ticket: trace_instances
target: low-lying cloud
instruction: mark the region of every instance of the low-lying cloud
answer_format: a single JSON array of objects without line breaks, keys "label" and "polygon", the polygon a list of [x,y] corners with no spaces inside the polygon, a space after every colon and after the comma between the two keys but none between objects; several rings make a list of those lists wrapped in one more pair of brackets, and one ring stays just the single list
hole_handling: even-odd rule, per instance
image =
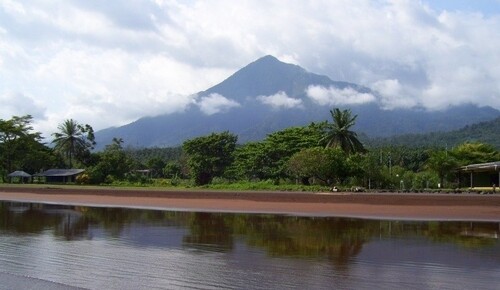
[{"label": "low-lying cloud", "polygon": [[232,108],[239,107],[240,105],[239,103],[233,100],[227,98],[217,93],[214,93],[207,96],[201,97],[197,104],[202,112],[207,115],[211,115],[223,112],[226,112]]},{"label": "low-lying cloud", "polygon": [[327,88],[320,86],[314,86],[310,86],[306,89],[306,93],[308,97],[318,104],[323,106],[330,105],[328,106],[339,105],[358,105],[373,102],[376,100],[375,96],[369,93],[363,93],[356,90],[351,87],[348,87],[341,89],[332,86]]},{"label": "low-lying cloud", "polygon": [[378,92],[380,97],[380,103],[381,107],[385,109],[404,108],[410,108],[414,107],[418,105],[417,100],[411,96],[409,92],[406,92],[404,87],[400,83],[397,79],[388,79],[379,81],[372,84],[371,88]]},{"label": "low-lying cloud", "polygon": [[285,92],[281,91],[273,95],[267,96],[258,96],[257,99],[258,100],[262,103],[270,106],[275,109],[279,109],[281,108],[285,109],[298,108],[304,107],[302,105],[302,100],[289,97]]}]

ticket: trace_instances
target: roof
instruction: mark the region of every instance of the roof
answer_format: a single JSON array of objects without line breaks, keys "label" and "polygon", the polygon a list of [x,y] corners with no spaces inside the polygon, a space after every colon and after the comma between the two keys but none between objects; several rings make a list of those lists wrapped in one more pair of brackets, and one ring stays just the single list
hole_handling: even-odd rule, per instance
[{"label": "roof", "polygon": [[471,172],[477,172],[496,171],[500,171],[500,161],[495,161],[497,162],[492,162],[476,164],[466,165],[468,166],[463,166],[459,168],[460,171]]},{"label": "roof", "polygon": [[50,169],[40,173],[34,175],[37,176],[48,176],[53,177],[60,176],[58,177],[72,176],[77,175],[85,171],[85,169]]},{"label": "roof", "polygon": [[31,177],[31,175],[23,171],[15,171],[7,175],[7,177]]}]

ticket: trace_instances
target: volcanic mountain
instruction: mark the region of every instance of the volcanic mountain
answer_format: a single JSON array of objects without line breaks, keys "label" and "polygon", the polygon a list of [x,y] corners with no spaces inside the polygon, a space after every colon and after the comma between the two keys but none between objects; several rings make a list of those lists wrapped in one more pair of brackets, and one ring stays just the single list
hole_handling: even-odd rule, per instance
[{"label": "volcanic mountain", "polygon": [[474,105],[465,105],[453,107],[440,111],[428,111],[424,109],[403,109],[383,110],[378,93],[368,88],[353,83],[334,81],[328,77],[309,72],[299,66],[282,62],[272,56],[265,56],[244,67],[219,84],[197,94],[195,98],[196,102],[182,112],[151,117],[145,117],[124,126],[109,128],[96,132],[96,139],[100,149],[115,137],[124,139],[125,145],[136,147],[164,147],[181,145],[186,139],[227,130],[238,135],[239,143],[260,140],[270,133],[287,127],[307,125],[311,122],[329,120],[329,111],[334,107],[349,108],[358,116],[355,130],[371,137],[380,137],[411,133],[423,133],[433,131],[447,131],[460,128],[466,125],[493,119],[500,116],[500,112],[490,107],[478,107]]}]

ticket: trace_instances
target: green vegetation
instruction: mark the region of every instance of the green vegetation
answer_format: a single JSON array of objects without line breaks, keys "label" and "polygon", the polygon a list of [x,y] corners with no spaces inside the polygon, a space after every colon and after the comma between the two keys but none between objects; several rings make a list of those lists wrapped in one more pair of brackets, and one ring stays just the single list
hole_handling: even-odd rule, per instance
[{"label": "green vegetation", "polygon": [[73,158],[81,161],[89,155],[91,150],[95,144],[93,128],[89,124],[82,125],[72,119],[68,119],[58,126],[59,132],[53,133],[54,140],[51,142],[55,144],[55,150],[63,154],[69,162],[69,167],[71,168],[73,164]]},{"label": "green vegetation", "polygon": [[204,185],[210,183],[214,177],[219,177],[223,175],[225,170],[233,161],[233,157],[232,155],[236,145],[237,140],[237,136],[229,133],[230,132],[224,132],[222,133],[213,133],[208,136],[200,137],[185,141],[182,147],[188,156],[188,163],[196,185]]},{"label": "green vegetation", "polygon": [[341,189],[375,189],[396,191],[440,189],[448,188],[453,189],[461,186],[455,170],[459,166],[500,160],[500,153],[495,147],[487,143],[465,142],[449,148],[441,146],[420,146],[370,145],[365,147],[351,129],[355,124],[356,117],[348,110],[331,109],[332,122],[312,123],[306,126],[288,128],[270,134],[261,141],[237,145],[237,136],[229,132],[216,133],[187,140],[179,148],[151,148],[143,149],[123,148],[122,138],[116,138],[100,152],[91,152],[95,144],[92,127],[88,125],[82,125],[73,120],[66,120],[56,129],[53,149],[43,143],[40,133],[32,131],[32,116],[13,117],[9,120],[0,120],[0,173],[4,182],[8,173],[18,169],[32,174],[51,168],[85,168],[86,172],[77,178],[76,182],[85,185],[92,184],[96,185],[166,187],[196,187],[212,189],[247,190],[267,190],[324,191],[334,186]]},{"label": "green vegetation", "polygon": [[25,116],[15,116],[8,120],[0,119],[0,172],[2,181],[6,181],[6,175],[15,170],[22,170],[33,173],[38,171],[42,168],[57,166],[60,162],[60,158],[54,154],[53,150],[42,143],[41,133],[37,132],[33,132],[33,128],[31,125],[33,117],[30,114]]},{"label": "green vegetation", "polygon": [[424,134],[407,134],[384,138],[377,138],[373,139],[363,138],[366,143],[370,145],[370,147],[382,147],[391,145],[417,148],[420,147],[454,147],[466,142],[471,143],[478,143],[489,144],[498,150],[500,150],[500,117],[487,122],[482,122],[475,124],[469,125],[461,129],[447,132],[435,132]]},{"label": "green vegetation", "polygon": [[349,168],[348,159],[345,153],[338,148],[330,148],[315,147],[304,149],[294,155],[288,160],[287,167],[289,172],[301,180],[303,184],[308,185],[310,184],[309,180],[312,178],[317,179],[322,183],[328,185],[333,183],[338,184],[344,180],[350,172]]},{"label": "green vegetation", "polygon": [[352,116],[351,110],[345,110],[341,111],[337,107],[333,110],[329,110],[333,121],[332,124],[325,124],[326,131],[323,137],[320,141],[326,141],[326,147],[336,147],[341,149],[348,154],[356,153],[365,151],[363,144],[359,141],[355,132],[350,130],[351,127],[355,125],[355,121],[358,115]]}]

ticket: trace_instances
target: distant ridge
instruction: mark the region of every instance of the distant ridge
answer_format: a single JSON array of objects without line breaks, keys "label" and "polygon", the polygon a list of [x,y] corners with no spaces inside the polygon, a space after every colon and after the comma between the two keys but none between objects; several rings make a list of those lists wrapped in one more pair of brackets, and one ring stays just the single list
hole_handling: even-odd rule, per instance
[{"label": "distant ridge", "polygon": [[[282,62],[272,56],[267,55],[249,64],[236,72],[220,83],[197,94],[195,99],[196,103],[191,105],[183,112],[143,118],[121,127],[109,128],[96,132],[97,149],[101,149],[115,137],[123,138],[126,146],[141,147],[170,147],[179,145],[189,138],[227,130],[239,136],[239,143],[264,139],[267,134],[289,127],[306,125],[312,122],[329,120],[329,110],[334,107],[349,108],[358,116],[356,130],[370,137],[386,137],[400,134],[419,133],[454,130],[470,124],[493,119],[500,116],[500,112],[490,107],[478,107],[474,105],[466,105],[451,107],[442,111],[426,111],[422,109],[406,109],[384,110],[378,102],[379,95],[370,89],[353,83],[334,81],[326,76],[311,73],[299,66]],[[373,100],[363,104],[339,106],[328,104],[320,104],[306,93],[310,86],[341,91],[347,88],[351,93],[370,94]],[[214,108],[206,106],[213,105],[213,101],[226,106]]]},{"label": "distant ridge", "polygon": [[468,125],[460,129],[447,132],[434,132],[423,134],[407,134],[385,138],[377,138],[370,140],[364,140],[370,144],[370,145],[375,147],[389,145],[415,147],[426,147],[430,146],[441,147],[453,147],[465,142],[479,142],[489,144],[500,150],[500,116],[494,120]]}]

